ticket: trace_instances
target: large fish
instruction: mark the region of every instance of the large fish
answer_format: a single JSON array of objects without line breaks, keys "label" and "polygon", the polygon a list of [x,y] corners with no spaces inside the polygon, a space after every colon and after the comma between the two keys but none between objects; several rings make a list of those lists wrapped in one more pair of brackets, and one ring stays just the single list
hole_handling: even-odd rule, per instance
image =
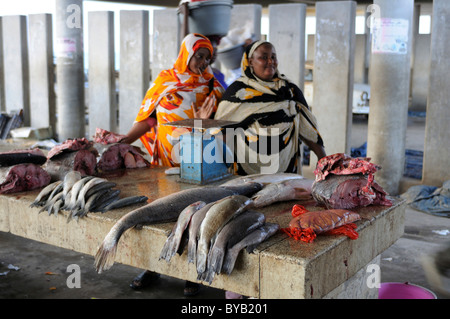
[{"label": "large fish", "polygon": [[197,201],[202,201],[209,203],[234,194],[241,194],[246,196],[250,196],[261,189],[261,184],[257,183],[249,183],[240,187],[227,187],[213,186],[197,187],[180,191],[158,199],[146,205],[136,209],[130,212],[117,221],[105,238],[98,250],[95,257],[95,267],[98,273],[108,269],[113,265],[117,248],[117,244],[122,234],[130,228],[140,224],[147,224],[151,223],[172,221],[177,219],[182,210],[187,206]]},{"label": "large fish", "polygon": [[243,248],[247,247],[247,252],[252,252],[256,246],[276,233],[280,228],[279,224],[273,223],[266,223],[246,236],[239,242],[227,250],[222,269],[223,272],[229,275],[234,268],[235,262],[239,253]]},{"label": "large fish", "polygon": [[0,153],[0,167],[11,166],[24,163],[30,163],[40,165],[44,164],[46,162],[47,158],[43,152],[37,148],[32,149],[18,150],[7,151]]},{"label": "large fish", "polygon": [[165,243],[161,252],[159,259],[165,259],[168,263],[171,258],[175,255],[180,245],[183,233],[187,227],[193,215],[200,209],[206,205],[206,202],[199,201],[187,206],[180,214],[177,221],[174,226]]},{"label": "large fish", "polygon": [[208,255],[207,270],[204,280],[211,284],[214,277],[215,273],[219,274],[221,272],[223,261],[227,247],[231,247],[241,240],[252,231],[263,225],[265,221],[265,215],[259,212],[251,210],[244,212],[233,219],[225,225],[218,235]]},{"label": "large fish", "polygon": [[222,183],[221,186],[233,186],[242,185],[248,182],[256,182],[265,185],[293,179],[301,179],[305,178],[301,175],[293,173],[277,173],[273,174],[255,174],[237,177],[229,181]]},{"label": "large fish", "polygon": [[220,231],[231,218],[241,213],[251,206],[252,200],[245,196],[239,195],[228,196],[228,197],[213,205],[208,211],[200,226],[197,251],[196,263],[198,278],[201,278],[206,269],[207,257],[210,247],[214,242],[217,235]]},{"label": "large fish", "polygon": [[262,190],[255,194],[252,198],[254,202],[254,207],[264,207],[276,202],[294,200],[305,200],[312,199],[311,191],[312,185],[314,181],[312,180],[302,178],[300,179],[290,179],[275,183],[267,185]]},{"label": "large fish", "polygon": [[188,242],[188,263],[195,263],[196,258],[197,246],[198,235],[201,224],[203,220],[211,206],[215,204],[215,202],[211,202],[206,205],[202,208],[193,216],[189,225],[188,236],[189,237]]}]

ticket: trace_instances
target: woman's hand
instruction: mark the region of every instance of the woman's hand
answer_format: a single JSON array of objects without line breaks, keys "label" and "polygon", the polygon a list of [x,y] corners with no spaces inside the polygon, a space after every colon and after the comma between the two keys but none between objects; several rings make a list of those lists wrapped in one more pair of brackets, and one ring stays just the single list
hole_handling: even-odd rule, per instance
[{"label": "woman's hand", "polygon": [[213,112],[215,104],[216,104],[216,98],[214,94],[210,94],[205,100],[201,106],[197,108],[193,102],[192,106],[194,118],[205,119],[209,119]]}]

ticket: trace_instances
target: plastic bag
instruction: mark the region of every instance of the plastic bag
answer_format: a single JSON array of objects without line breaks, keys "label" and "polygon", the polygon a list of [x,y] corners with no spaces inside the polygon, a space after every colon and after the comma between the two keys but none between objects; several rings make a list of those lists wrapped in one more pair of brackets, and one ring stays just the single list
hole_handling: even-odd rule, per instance
[{"label": "plastic bag", "polygon": [[345,235],[351,239],[355,240],[360,236],[356,231],[356,226],[353,222],[360,220],[360,215],[352,211],[340,209],[334,209],[311,212],[300,205],[294,205],[291,213],[293,217],[287,228],[281,230],[296,240],[300,240],[306,242],[313,242],[318,234],[335,235]]}]

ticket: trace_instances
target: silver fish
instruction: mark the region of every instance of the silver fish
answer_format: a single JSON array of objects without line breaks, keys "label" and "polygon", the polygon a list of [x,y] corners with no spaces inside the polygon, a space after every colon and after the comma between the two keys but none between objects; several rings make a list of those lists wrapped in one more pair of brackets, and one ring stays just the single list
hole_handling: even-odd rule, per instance
[{"label": "silver fish", "polygon": [[251,204],[252,200],[245,196],[239,195],[232,195],[213,205],[208,211],[200,226],[196,262],[198,278],[201,278],[206,269],[207,257],[210,247],[214,242],[217,235],[224,226],[232,217],[241,213],[247,209]]},{"label": "silver fish", "polygon": [[87,192],[86,191],[85,197],[87,201],[92,195],[101,190],[108,189],[110,189],[116,186],[117,186],[117,184],[113,182],[106,181],[95,185],[90,188]]},{"label": "silver fish", "polygon": [[188,256],[188,263],[195,263],[197,250],[197,243],[199,230],[202,222],[207,213],[211,206],[217,202],[211,202],[206,205],[202,208],[193,216],[189,225]]},{"label": "silver fish", "polygon": [[65,204],[63,208],[66,209],[71,210],[75,208],[78,195],[83,186],[90,180],[94,178],[93,176],[88,176],[81,178],[79,181],[74,184],[71,190],[71,197],[66,199],[65,200]]},{"label": "silver fish", "polygon": [[130,228],[140,224],[145,224],[159,222],[166,222],[176,220],[181,212],[186,206],[198,201],[202,201],[209,203],[234,194],[243,194],[246,196],[250,196],[261,189],[261,184],[256,183],[252,183],[241,187],[223,187],[213,186],[197,187],[184,190],[168,195],[136,209],[128,213],[118,220],[106,236],[103,242],[96,253],[94,265],[98,273],[108,269],[113,265],[115,257],[118,242],[123,233]]},{"label": "silver fish", "polygon": [[255,211],[246,211],[234,218],[224,226],[218,235],[212,247],[208,256],[207,271],[204,280],[211,284],[215,274],[219,274],[221,272],[223,261],[227,247],[231,247],[241,240],[252,231],[263,225],[265,221],[265,214]]},{"label": "silver fish", "polygon": [[145,196],[141,196],[137,195],[138,196],[132,196],[121,198],[113,202],[101,209],[101,212],[106,212],[110,210],[125,207],[131,205],[142,203],[146,202],[149,198]]},{"label": "silver fish", "polygon": [[84,209],[85,203],[86,201],[85,196],[88,190],[93,187],[93,186],[107,181],[106,179],[98,177],[94,177],[85,184],[80,191],[77,197],[76,203],[75,207],[79,207],[82,209]]},{"label": "silver fish", "polygon": [[32,203],[31,202],[30,207],[33,207],[40,206],[44,205],[46,201],[52,192],[58,185],[62,183],[63,182],[59,180],[57,181],[52,183],[43,188]]},{"label": "silver fish", "polygon": [[[40,211],[41,213],[43,210],[47,210],[49,215],[51,215],[53,211],[55,203],[62,198],[62,191],[58,193],[50,200],[46,204]],[[56,216],[58,212],[56,212],[55,214]]]},{"label": "silver fish", "polygon": [[252,198],[254,202],[254,207],[258,208],[266,206],[276,202],[294,200],[303,200],[312,199],[311,190],[312,185],[314,181],[312,180],[302,178],[300,179],[291,179],[267,185],[262,190],[255,194]]},{"label": "silver fish", "polygon": [[165,259],[168,263],[176,253],[178,249],[184,232],[190,222],[193,215],[200,209],[206,205],[206,203],[202,201],[199,201],[187,206],[180,214],[177,221],[174,226],[165,243],[160,254],[159,259]]},{"label": "silver fish", "polygon": [[234,268],[235,262],[239,253],[243,248],[247,247],[247,251],[252,252],[256,246],[270,237],[276,233],[280,228],[279,224],[273,223],[266,223],[246,236],[239,242],[227,250],[222,269],[223,272],[229,275]]},{"label": "silver fish", "polygon": [[68,193],[72,188],[75,183],[81,179],[81,173],[77,171],[72,170],[66,174],[64,178],[63,197],[65,199]]},{"label": "silver fish", "polygon": [[254,174],[243,176],[237,177],[231,180],[221,184],[221,186],[233,186],[242,185],[248,182],[255,182],[260,183],[264,185],[270,184],[292,179],[301,179],[305,178],[301,175],[293,173],[275,173],[273,174]]}]

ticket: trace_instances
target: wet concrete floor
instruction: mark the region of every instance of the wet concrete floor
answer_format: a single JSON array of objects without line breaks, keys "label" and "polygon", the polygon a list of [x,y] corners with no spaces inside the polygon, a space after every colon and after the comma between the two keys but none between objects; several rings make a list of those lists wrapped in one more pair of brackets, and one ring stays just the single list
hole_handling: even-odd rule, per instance
[{"label": "wet concrete floor", "polygon": [[[94,257],[27,239],[0,231],[0,299],[190,299],[224,299],[225,291],[203,285],[201,292],[197,296],[188,298],[183,296],[184,281],[162,275],[158,282],[137,292],[129,287],[131,280],[143,270],[116,263],[111,269],[101,274],[96,273],[93,266]],[[406,282],[419,285],[432,290],[425,276],[420,260],[422,255],[435,251],[450,239],[450,219],[423,213],[407,207],[405,225],[405,234],[393,245],[381,255],[381,282]],[[408,134],[407,149],[423,150],[423,138],[425,118],[408,121]],[[367,120],[357,119],[354,123],[352,135],[361,139],[354,141],[352,147],[358,147],[364,142],[361,138],[367,130]],[[77,288],[78,283],[71,275],[78,271],[80,275],[79,288]],[[438,299],[445,299],[449,297],[436,292]]]}]

